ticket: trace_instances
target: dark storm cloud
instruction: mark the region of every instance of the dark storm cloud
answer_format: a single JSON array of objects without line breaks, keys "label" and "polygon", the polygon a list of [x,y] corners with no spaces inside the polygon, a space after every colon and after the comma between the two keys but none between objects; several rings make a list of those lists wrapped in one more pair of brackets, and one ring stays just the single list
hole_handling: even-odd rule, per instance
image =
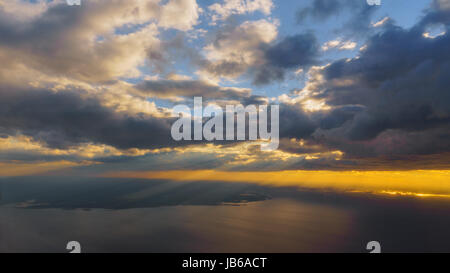
[{"label": "dark storm cloud", "polygon": [[317,59],[319,54],[319,46],[315,36],[309,33],[286,37],[286,38],[281,41],[271,46],[268,46],[265,50],[265,63],[262,67],[257,67],[254,79],[254,84],[267,84],[275,80],[283,80],[286,70],[297,69],[303,67],[307,67],[317,63]]},{"label": "dark storm cloud", "polygon": [[307,138],[316,130],[317,126],[305,112],[297,105],[280,104],[280,116],[279,120],[280,128],[280,138]]},{"label": "dark storm cloud", "polygon": [[[367,42],[367,47],[358,58],[337,61],[325,68],[322,74],[325,78],[316,97],[325,99],[328,104],[339,108],[333,111],[331,115],[321,120],[322,131],[315,134],[325,136],[331,146],[341,148],[347,152],[361,155],[386,154],[429,154],[450,151],[450,94],[447,89],[450,84],[450,33],[433,38],[426,38],[423,34],[427,26],[441,22],[447,24],[443,11],[434,11],[425,16],[421,22],[409,30],[391,25],[386,26],[382,32],[370,38]],[[342,111],[346,105],[358,105],[362,107],[356,111]],[[443,15],[430,23],[430,15],[434,12],[439,12]],[[383,146],[390,147],[386,150]]]},{"label": "dark storm cloud", "polygon": [[449,94],[446,87],[449,83],[450,54],[448,50],[450,43],[449,34],[433,39],[424,38],[421,33],[413,30],[407,31],[397,28],[392,28],[368,41],[368,49],[361,54],[360,58],[350,61],[339,61],[334,63],[326,69],[325,74],[330,83],[334,80],[355,79],[355,84],[341,88],[328,89],[324,94],[328,102],[335,105],[346,103],[360,104],[368,107],[367,116],[359,116],[358,124],[365,124],[366,130],[358,130],[369,138],[388,128],[422,129],[442,123],[447,123],[450,106]]},{"label": "dark storm cloud", "polygon": [[320,128],[325,129],[331,129],[340,127],[347,121],[352,119],[359,112],[364,110],[364,107],[356,105],[346,105],[348,106],[337,107],[331,111],[327,113],[320,118]]},{"label": "dark storm cloud", "polygon": [[43,162],[61,161],[63,160],[80,162],[89,158],[87,158],[75,155],[48,155],[37,152],[33,152],[21,150],[14,150],[12,151],[2,151],[0,154],[0,162],[6,162],[17,161],[30,163],[31,162]]},{"label": "dark storm cloud", "polygon": [[[158,118],[146,115],[132,115],[116,112],[112,109],[104,106],[94,97],[82,97],[79,90],[69,90],[57,92],[41,89],[26,90],[2,86],[0,90],[0,133],[5,136],[24,135],[33,137],[35,140],[42,141],[52,148],[66,148],[84,143],[106,144],[120,149],[137,148],[143,149],[169,147],[192,144],[204,144],[204,141],[193,143],[189,141],[174,142],[169,131],[176,118]],[[281,135],[286,137],[297,136],[306,136],[314,132],[314,126],[310,119],[300,108],[287,105],[280,105]],[[249,96],[242,99],[241,103],[245,105],[256,103],[263,104],[267,103],[266,97]],[[17,158],[24,156],[17,154]],[[29,161],[34,157],[30,156]]]},{"label": "dark storm cloud", "polygon": [[343,8],[342,1],[336,0],[314,0],[311,6],[302,9],[297,12],[297,21],[302,22],[308,18],[306,17],[311,17],[315,19],[328,19],[330,16],[335,15]]},{"label": "dark storm cloud", "polygon": [[319,48],[317,41],[314,35],[310,33],[306,34],[302,34],[288,37],[273,46],[266,51],[266,57],[269,64],[276,67],[285,68],[296,68],[300,66],[310,65],[316,62],[315,58],[317,57]]},{"label": "dark storm cloud", "polygon": [[303,24],[307,19],[311,18],[313,21],[318,22],[326,20],[334,16],[337,16],[344,13],[348,16],[349,20],[343,25],[339,32],[348,33],[354,35],[360,35],[366,33],[369,29],[372,15],[377,10],[377,6],[369,6],[365,0],[313,0],[310,6],[297,11],[296,18],[298,23]]},{"label": "dark storm cloud", "polygon": [[450,11],[449,13],[450,6],[450,2],[447,0],[433,0],[432,6],[431,7],[427,12],[426,16],[422,19],[422,23],[419,25],[424,25],[436,23],[444,24],[448,26],[450,23]]},{"label": "dark storm cloud", "polygon": [[170,119],[157,118],[145,116],[129,116],[117,113],[113,110],[102,106],[96,98],[83,98],[75,91],[54,92],[46,90],[12,90],[3,85],[0,89],[0,129],[7,134],[24,134],[43,141],[52,147],[62,148],[86,142],[101,143],[124,149],[129,148],[149,148],[169,145],[172,139],[170,135]]},{"label": "dark storm cloud", "polygon": [[353,9],[356,9],[355,13],[351,16],[349,22],[345,23],[343,27],[340,31],[347,35],[358,36],[364,36],[371,31],[371,23],[373,15],[377,9],[377,7],[368,5],[365,1],[358,1],[359,3],[354,4]]}]

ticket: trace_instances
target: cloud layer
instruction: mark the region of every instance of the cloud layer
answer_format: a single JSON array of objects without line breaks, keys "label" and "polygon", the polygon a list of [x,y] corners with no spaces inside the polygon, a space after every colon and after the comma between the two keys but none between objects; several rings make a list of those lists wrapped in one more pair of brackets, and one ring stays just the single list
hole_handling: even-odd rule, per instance
[{"label": "cloud layer", "polygon": [[[450,38],[449,34],[450,16],[449,1],[435,0],[412,27],[401,27],[387,15],[377,22],[370,21],[377,8],[362,5],[364,1],[316,0],[297,13],[298,30],[281,31],[283,21],[271,15],[276,6],[271,0],[228,0],[201,7],[195,0],[146,1],[142,0],[116,0],[112,6],[107,0],[91,0],[78,7],[67,6],[64,1],[12,2],[0,1],[0,117],[0,138],[9,148],[0,149],[1,161],[24,160],[48,160],[70,160],[78,162],[88,159],[107,165],[108,160],[120,162],[125,169],[130,162],[148,164],[163,160],[173,169],[209,167],[231,169],[368,169],[447,168],[450,151],[450,95],[447,90],[450,83]],[[177,143],[171,139],[170,128],[174,120],[170,108],[176,103],[191,104],[193,96],[202,96],[205,103],[228,104],[280,104],[280,150],[271,154],[259,152],[258,143]],[[336,37],[325,40],[314,30],[300,27],[310,21],[320,22],[349,11],[355,15],[342,23],[348,30],[336,28]],[[263,93],[265,87],[278,90]],[[12,145],[17,140],[25,146]]]}]

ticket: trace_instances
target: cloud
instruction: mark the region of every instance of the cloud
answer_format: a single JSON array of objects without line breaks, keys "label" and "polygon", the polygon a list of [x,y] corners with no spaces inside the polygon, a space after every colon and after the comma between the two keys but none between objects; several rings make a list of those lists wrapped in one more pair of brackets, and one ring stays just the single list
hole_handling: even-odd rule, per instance
[{"label": "cloud", "polygon": [[[0,9],[0,57],[3,63],[10,63],[19,64],[53,76],[60,76],[92,83],[113,81],[120,77],[134,78],[141,75],[139,68],[144,65],[150,48],[157,48],[161,45],[158,37],[160,28],[173,28],[185,31],[190,29],[198,22],[199,8],[194,0],[172,0],[161,6],[158,0],[118,0],[112,4],[106,0],[92,0],[76,8],[66,5],[63,1],[56,4],[28,4],[16,2],[16,8],[11,8],[7,5]],[[17,19],[13,12],[22,4],[26,6],[44,6],[32,15],[27,16],[28,20]]]},{"label": "cloud", "polygon": [[212,17],[212,21],[215,22],[219,20],[223,20],[227,18],[231,15],[238,14],[243,14],[252,13],[256,11],[260,11],[265,15],[270,15],[272,10],[274,7],[272,0],[224,0],[223,4],[216,3],[209,6],[208,9],[213,13]]},{"label": "cloud", "polygon": [[435,8],[439,10],[446,11],[450,10],[450,1],[446,0],[433,0],[433,4]]},{"label": "cloud", "polygon": [[14,19],[18,19],[22,21],[26,21],[31,19],[41,14],[51,6],[56,4],[56,2],[48,2],[44,0],[39,0],[31,2],[20,0],[0,0],[0,10],[4,10],[5,14],[10,14],[10,15],[14,14]]},{"label": "cloud", "polygon": [[[386,18],[371,25],[370,18],[374,11],[362,1],[316,1],[304,11],[304,20],[324,20],[342,12],[356,11],[348,22],[355,31],[371,28],[363,47],[356,57],[332,61],[325,65],[319,60],[321,46],[312,32],[279,35],[279,21],[272,19],[238,22],[231,18],[204,37],[205,44],[197,47],[187,44],[188,31],[198,24],[202,9],[192,0],[153,1],[133,0],[117,0],[117,5],[109,5],[108,1],[94,0],[74,9],[63,4],[6,2],[0,0],[0,60],[4,66],[0,70],[0,142],[2,146],[0,159],[36,160],[40,156],[48,161],[65,160],[76,162],[86,159],[127,161],[134,157],[160,159],[166,162],[177,158],[172,167],[194,168],[202,163],[213,168],[225,165],[233,170],[238,162],[249,168],[358,169],[378,169],[387,164],[400,168],[417,167],[422,158],[427,162],[427,167],[439,166],[439,155],[448,159],[450,128],[450,98],[447,91],[450,77],[449,33],[450,16],[447,1],[434,1],[417,24],[410,29],[402,29]],[[258,152],[255,143],[215,143],[208,147],[205,143],[175,143],[170,136],[170,128],[174,119],[169,117],[170,110],[157,106],[158,99],[189,102],[196,95],[219,104],[271,104],[272,98],[253,94],[250,87],[241,88],[217,84],[221,80],[249,80],[250,84],[261,85],[283,80],[300,71],[305,71],[305,87],[277,97],[280,104],[280,151],[271,155]],[[242,14],[259,11],[270,15],[271,6],[261,6],[264,1],[226,1],[213,9],[219,21],[233,14]],[[339,39],[324,43],[321,50],[353,50],[358,45],[342,33]],[[173,62],[188,59],[198,70],[188,76],[173,74]],[[153,156],[152,151],[165,148],[176,154]],[[160,75],[142,74],[147,69]],[[181,158],[176,156],[184,152],[191,155]],[[169,34],[169,40],[159,40]],[[443,30],[436,34],[433,29]]]},{"label": "cloud", "polygon": [[[450,98],[446,87],[449,83],[450,56],[447,49],[450,45],[450,36],[446,33],[432,39],[425,38],[422,31],[430,23],[428,14],[415,26],[408,30],[392,25],[387,25],[381,33],[373,36],[368,40],[366,49],[356,58],[336,61],[316,71],[304,90],[311,98],[324,100],[333,110],[325,116],[318,117],[321,128],[312,135],[316,138],[321,138],[326,145],[354,155],[363,156],[430,154],[450,152],[448,140],[450,135]],[[445,23],[445,15],[441,22]]]},{"label": "cloud", "polygon": [[446,0],[434,0],[431,6],[428,10],[425,15],[422,19],[420,25],[419,23],[417,27],[426,27],[435,24],[442,24],[447,26],[448,27],[450,23],[450,5],[448,1]]},{"label": "cloud", "polygon": [[348,50],[352,50],[356,48],[357,44],[356,42],[350,41],[343,41],[339,39],[335,40],[332,40],[327,42],[322,46],[322,50],[325,51],[327,51],[331,49]]},{"label": "cloud", "polygon": [[263,85],[268,84],[274,81],[283,81],[287,71],[291,71],[296,72],[300,69],[306,68],[318,62],[317,58],[318,54],[318,46],[314,36],[307,35],[298,35],[286,38],[278,44],[268,47],[265,53],[265,61],[262,65],[253,67],[250,68],[250,72],[253,73],[253,84],[258,85]]},{"label": "cloud", "polygon": [[2,133],[8,135],[23,135],[32,137],[35,141],[41,141],[50,147],[63,149],[85,143],[104,144],[120,149],[140,148],[144,149],[164,147],[171,142],[170,132],[171,122],[169,118],[159,118],[148,116],[130,116],[124,113],[119,113],[110,108],[102,106],[99,100],[94,97],[83,98],[77,90],[60,92],[55,92],[47,90],[30,90],[12,89],[3,85],[0,89],[0,114],[0,128]]},{"label": "cloud", "polygon": [[166,5],[162,6],[160,12],[162,13],[158,16],[159,22],[159,26],[167,28],[173,28],[184,31],[189,30],[198,23],[200,9],[195,0],[170,0]]},{"label": "cloud", "polygon": [[265,20],[247,21],[239,25],[227,25],[218,31],[215,36],[214,42],[208,45],[204,48],[205,54],[205,58],[197,57],[197,62],[201,68],[201,74],[216,78],[234,79],[244,75],[248,75],[253,79],[253,83],[258,85],[267,84],[273,81],[280,81],[284,79],[286,71],[295,70],[315,64],[317,60],[319,48],[315,36],[310,33],[300,34],[286,37],[279,41],[275,41],[278,35],[277,27],[278,23]]},{"label": "cloud", "polygon": [[265,53],[261,45],[270,43],[275,40],[278,34],[277,27],[277,22],[272,22],[264,19],[256,21],[246,21],[239,25],[227,25],[221,28],[216,34],[212,43],[208,44],[204,49],[205,54],[205,58],[199,62],[202,67],[202,73],[215,77],[235,78],[242,75],[251,67],[261,65],[264,60]]},{"label": "cloud", "polygon": [[322,22],[332,17],[345,13],[349,19],[348,21],[343,24],[341,28],[338,29],[340,33],[346,33],[350,34],[354,37],[356,35],[365,35],[368,33],[370,26],[370,21],[372,16],[377,9],[377,7],[368,5],[366,1],[354,0],[314,0],[310,6],[301,9],[297,11],[296,17],[298,24],[304,24],[306,20],[310,19],[316,22]]},{"label": "cloud", "polygon": [[20,63],[28,67],[42,71],[52,75],[60,75],[70,78],[75,78],[86,81],[107,81],[122,76],[134,77],[139,74],[136,67],[142,64],[145,57],[145,48],[153,43],[159,42],[154,36],[158,33],[154,24],[127,35],[115,35],[111,32],[116,28],[126,23],[137,23],[142,22],[152,13],[138,14],[133,18],[133,5],[127,6],[128,2],[119,2],[115,5],[110,5],[103,1],[93,1],[85,4],[75,10],[64,4],[53,6],[29,22],[23,23],[7,20],[0,20],[0,51],[6,55],[10,62]]},{"label": "cloud", "polygon": [[137,90],[142,94],[159,98],[172,98],[179,97],[192,98],[196,96],[202,97],[206,99],[225,99],[238,100],[250,97],[251,89],[228,87],[222,87],[218,85],[200,80],[181,79],[181,80],[169,80],[147,80],[137,85]]},{"label": "cloud", "polygon": [[292,138],[297,138],[299,139],[304,138],[308,138],[316,130],[317,126],[314,121],[312,121],[309,115],[302,110],[302,108],[295,104],[291,105],[287,104],[280,104],[280,122],[279,120],[280,127],[280,137],[289,139]]},{"label": "cloud", "polygon": [[343,7],[342,3],[338,0],[314,0],[311,6],[302,9],[297,12],[297,21],[302,22],[308,18],[306,17],[311,17],[317,20],[321,20],[325,19],[340,12]]},{"label": "cloud", "polygon": [[376,27],[374,28],[382,26],[387,23],[390,19],[390,18],[386,16],[387,17],[385,17],[382,19],[374,23],[372,23],[372,27]]},{"label": "cloud", "polygon": [[94,163],[86,162],[78,163],[67,161],[56,161],[52,162],[35,162],[31,163],[15,162],[6,163],[0,162],[0,176],[4,177],[21,176],[44,175],[51,172],[59,171],[75,167],[85,166]]},{"label": "cloud", "polygon": [[74,162],[82,162],[88,160],[92,160],[92,163],[98,162],[106,158],[120,157],[124,156],[133,157],[170,151],[172,148],[162,149],[137,149],[135,148],[120,150],[108,145],[87,143],[77,145],[77,146],[57,148],[48,147],[45,142],[36,141],[31,137],[20,135],[15,136],[6,136],[0,139],[0,162],[21,162],[25,163],[38,162],[47,162],[64,160]]}]

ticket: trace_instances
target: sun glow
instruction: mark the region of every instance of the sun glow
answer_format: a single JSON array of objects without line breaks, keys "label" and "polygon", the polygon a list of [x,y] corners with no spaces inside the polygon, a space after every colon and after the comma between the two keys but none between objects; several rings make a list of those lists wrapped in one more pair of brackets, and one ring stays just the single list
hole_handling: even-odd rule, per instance
[{"label": "sun glow", "polygon": [[404,171],[290,171],[268,172],[234,172],[214,170],[187,170],[185,171],[161,171],[139,172],[115,172],[102,175],[104,177],[136,178],[151,179],[163,179],[179,181],[213,181],[236,182],[246,182],[269,186],[290,186],[326,190],[331,190],[347,192],[360,192],[377,193],[395,195],[406,195],[422,197],[443,197],[450,196],[450,170],[426,170]]},{"label": "sun glow", "polygon": [[437,197],[446,198],[450,198],[450,194],[438,194],[420,193],[408,192],[390,191],[381,191],[380,194],[384,194],[396,196],[406,196],[425,197]]}]

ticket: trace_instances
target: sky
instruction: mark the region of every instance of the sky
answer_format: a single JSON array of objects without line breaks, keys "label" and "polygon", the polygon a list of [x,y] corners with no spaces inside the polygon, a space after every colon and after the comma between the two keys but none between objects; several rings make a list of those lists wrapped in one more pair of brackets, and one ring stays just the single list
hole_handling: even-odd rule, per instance
[{"label": "sky", "polygon": [[[241,181],[277,185],[295,185],[316,188],[331,188],[359,191],[432,195],[450,195],[450,114],[450,35],[450,0],[383,0],[381,6],[370,6],[363,0],[219,0],[82,0],[81,6],[70,6],[61,0],[0,0],[0,169],[0,177],[49,176],[143,178]],[[202,96],[205,104],[280,105],[280,145],[277,151],[260,151],[261,142],[247,141],[233,142],[173,141],[170,132],[175,119],[171,109],[178,104],[192,105],[195,96]]]}]

